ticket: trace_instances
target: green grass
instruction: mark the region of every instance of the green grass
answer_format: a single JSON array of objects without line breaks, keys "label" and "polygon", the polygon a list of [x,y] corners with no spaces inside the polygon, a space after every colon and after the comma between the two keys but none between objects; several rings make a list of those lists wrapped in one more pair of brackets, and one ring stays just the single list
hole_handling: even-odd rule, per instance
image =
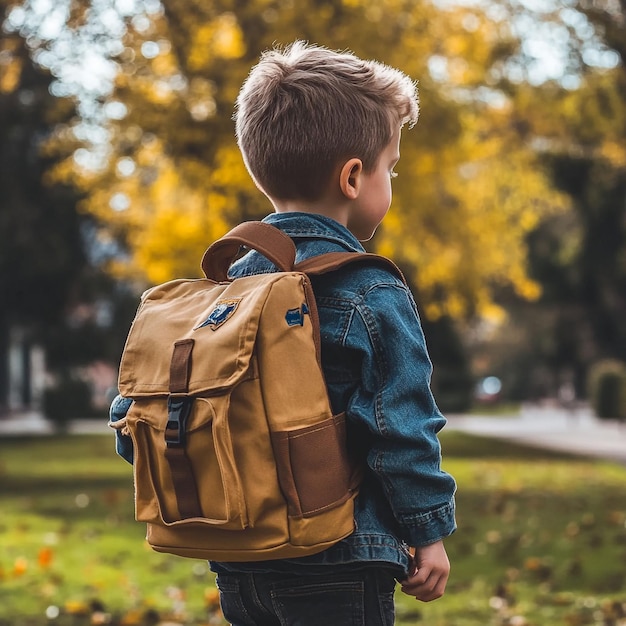
[{"label": "green grass", "polygon": [[601,624],[617,626],[626,613],[626,468],[615,464],[532,449],[500,441],[469,437],[453,432],[443,437],[444,467],[456,477],[458,484],[458,532],[445,542],[453,567],[446,597],[434,603],[420,606],[399,596],[400,610],[413,611],[413,619],[404,619],[401,624],[423,623],[415,618],[418,612],[429,626],[482,626],[495,625],[540,626]]},{"label": "green grass", "polygon": [[[150,615],[158,612],[161,616],[206,618],[206,596],[215,587],[205,562],[154,553],[144,541],[145,526],[133,520],[132,468],[114,454],[112,439],[100,436],[72,436],[64,437],[11,439],[0,442],[0,625],[5,626],[47,624],[45,612],[59,610],[61,617],[55,623],[82,624],[80,614],[90,615],[98,605],[104,606],[106,612],[123,616],[127,623],[144,623],[134,620],[134,616],[144,616],[150,624]],[[71,620],[63,621],[63,614],[72,614]]]},{"label": "green grass", "polygon": [[[444,466],[458,479],[458,531],[446,543],[453,569],[446,597],[424,605],[398,593],[398,626],[549,626],[618,625],[626,612],[626,468],[614,464],[557,454],[451,432],[443,436]],[[204,563],[151,552],[143,540],[144,526],[133,521],[131,468],[114,455],[112,440],[101,435],[12,439],[0,440],[0,626],[80,625],[93,623],[91,615],[99,606],[112,615],[111,624],[155,624],[157,612],[161,618],[188,624],[209,624],[207,609],[214,597],[214,582]],[[54,607],[58,608],[60,617],[48,621],[46,614],[55,615]]]}]

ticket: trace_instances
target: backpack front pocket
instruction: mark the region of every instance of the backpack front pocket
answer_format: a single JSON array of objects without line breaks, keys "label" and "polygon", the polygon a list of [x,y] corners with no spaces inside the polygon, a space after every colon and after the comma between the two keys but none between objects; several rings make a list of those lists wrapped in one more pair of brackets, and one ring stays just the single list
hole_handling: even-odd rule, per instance
[{"label": "backpack front pocket", "polygon": [[168,525],[184,524],[192,521],[234,529],[243,529],[248,525],[239,477],[232,459],[232,445],[227,420],[223,419],[229,400],[228,395],[209,398],[190,398],[191,406],[182,446],[168,446],[166,438],[166,398],[143,399],[135,401],[128,415],[128,424],[134,444],[135,452],[134,470],[135,482],[136,520],[145,522]]}]

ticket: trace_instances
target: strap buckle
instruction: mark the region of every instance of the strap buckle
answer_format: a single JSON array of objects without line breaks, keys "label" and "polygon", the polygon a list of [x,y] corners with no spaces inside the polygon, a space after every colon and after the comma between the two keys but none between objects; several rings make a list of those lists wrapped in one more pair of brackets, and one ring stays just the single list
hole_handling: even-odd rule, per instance
[{"label": "strap buckle", "polygon": [[165,440],[167,448],[178,447],[183,447],[185,443],[186,426],[187,420],[190,414],[193,398],[186,396],[168,396],[168,419],[165,431]]}]

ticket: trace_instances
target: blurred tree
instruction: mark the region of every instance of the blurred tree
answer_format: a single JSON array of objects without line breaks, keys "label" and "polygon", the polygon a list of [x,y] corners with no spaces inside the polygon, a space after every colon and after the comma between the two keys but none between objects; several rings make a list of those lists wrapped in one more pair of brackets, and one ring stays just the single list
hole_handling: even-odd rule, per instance
[{"label": "blurred tree", "polygon": [[65,1],[50,5],[24,0],[11,23],[34,46],[41,62],[53,70],[55,94],[73,93],[79,102],[79,117],[58,126],[46,149],[55,158],[54,181],[75,186],[83,196],[81,211],[97,219],[100,258],[112,276],[133,280],[138,286],[199,273],[199,260],[206,245],[242,219],[260,218],[272,209],[248,177],[236,147],[231,116],[238,89],[263,49],[299,38],[393,64],[420,81],[422,116],[417,128],[405,134],[393,209],[370,246],[395,258],[415,285],[441,375],[435,384],[449,397],[440,403],[457,408],[463,405],[458,389],[468,398],[471,385],[469,370],[451,320],[466,320],[478,315],[500,320],[503,314],[494,296],[507,286],[522,299],[537,299],[540,289],[526,272],[526,236],[545,216],[560,213],[567,199],[552,188],[533,147],[524,141],[524,127],[517,125],[510,93],[500,84],[506,62],[519,48],[507,21],[484,6],[456,6],[422,0],[299,0],[217,0],[209,4],[200,0],[136,0],[130,3],[96,0],[80,5]]},{"label": "blurred tree", "polygon": [[[574,214],[564,242],[557,245],[551,255],[537,255],[537,276],[544,272],[547,298],[554,302],[562,293],[565,303],[578,312],[579,325],[587,328],[594,344],[587,354],[578,349],[577,355],[586,359],[623,358],[626,351],[626,256],[626,0],[620,2],[583,4],[583,11],[595,26],[606,45],[617,53],[620,62],[615,68],[586,74],[577,92],[554,95],[555,109],[561,111],[561,122],[568,137],[567,143],[560,141],[550,153],[549,160],[556,184],[573,198]],[[576,344],[575,334],[568,340]],[[558,261],[559,256],[570,262]]]},{"label": "blurred tree", "polygon": [[[69,291],[84,262],[80,241],[78,220],[74,210],[75,200],[74,192],[59,186],[50,189],[42,183],[47,162],[40,152],[42,142],[55,124],[68,117],[72,105],[52,96],[48,90],[49,76],[32,65],[24,40],[17,36],[5,35],[0,41],[0,186],[0,290],[2,297],[0,304],[0,410],[6,408],[8,397],[7,353],[10,327],[18,326],[26,332],[26,342],[37,340],[35,329],[40,329],[43,322],[57,323],[64,310]],[[7,1],[0,2],[0,24],[7,9]]]},{"label": "blurred tree", "polygon": [[531,274],[542,287],[542,297],[534,307],[527,307],[514,298],[508,298],[511,317],[500,333],[501,355],[492,354],[492,367],[507,371],[509,392],[519,398],[529,393],[537,396],[556,393],[560,385],[574,382],[579,396],[585,395],[587,371],[593,362],[605,358],[623,358],[626,351],[626,159],[626,1],[615,2],[576,3],[577,14],[570,5],[549,16],[559,28],[569,24],[570,31],[564,47],[569,51],[560,78],[537,86],[524,82],[507,86],[514,100],[516,125],[524,130],[525,138],[545,163],[555,185],[571,198],[571,210],[549,217],[528,238]]},{"label": "blurred tree", "polygon": [[[48,175],[58,156],[47,151],[47,143],[55,130],[75,115],[75,106],[69,99],[54,97],[50,91],[51,74],[34,62],[23,38],[19,34],[5,31],[0,40],[0,234],[0,400],[0,413],[8,409],[9,393],[8,352],[11,332],[19,333],[26,352],[31,344],[42,345],[46,351],[48,371],[65,378],[72,366],[98,358],[116,359],[123,340],[111,341],[115,328],[114,319],[119,309],[112,306],[110,315],[102,315],[109,300],[124,300],[123,296],[113,296],[113,282],[93,265],[86,253],[86,238],[94,227],[93,217],[79,215],[76,208],[78,197],[75,187],[53,182]],[[0,24],[3,24],[12,4],[6,0],[0,0]],[[30,405],[29,386],[26,382],[20,392],[22,405]],[[119,311],[126,327],[130,314]],[[29,360],[24,358],[24,367],[28,369]]]},{"label": "blurred tree", "polygon": [[[452,328],[448,320],[502,320],[502,307],[510,310],[507,344],[519,333],[516,389],[541,388],[547,370],[557,386],[561,371],[573,367],[581,382],[589,359],[615,355],[624,349],[624,193],[626,103],[624,82],[625,0],[527,2],[523,0],[464,1],[444,0],[299,0],[168,0],[57,2],[48,12],[67,5],[65,33],[54,37],[66,45],[54,47],[46,37],[45,3],[22,0],[26,14],[20,31],[38,49],[49,53],[42,62],[55,69],[58,85],[72,83],[61,71],[69,49],[85,55],[95,45],[112,64],[93,66],[91,105],[79,107],[79,116],[57,127],[47,153],[58,160],[52,173],[57,182],[76,185],[82,195],[81,212],[96,218],[98,247],[111,275],[134,279],[138,286],[199,272],[199,259],[205,246],[239,220],[263,217],[271,208],[249,179],[235,144],[231,114],[239,87],[262,50],[300,38],[396,65],[421,82],[422,112],[418,127],[404,134],[393,208],[371,245],[396,259],[416,286],[422,311],[436,333]],[[458,349],[451,341],[446,358],[453,362]],[[524,306],[542,295],[540,308]],[[533,274],[526,268],[530,248]]]},{"label": "blurred tree", "polygon": [[477,314],[498,315],[492,294],[505,283],[526,299],[538,297],[538,287],[526,274],[525,236],[544,215],[564,207],[564,198],[551,188],[533,152],[520,138],[519,129],[512,124],[510,101],[491,85],[490,72],[513,49],[503,26],[478,8],[459,7],[444,9],[424,0],[388,0],[374,4],[365,0],[286,1],[172,0],[161,5],[143,0],[142,11],[129,18],[122,48],[114,57],[119,66],[114,91],[103,100],[103,110],[109,111],[110,156],[91,169],[70,158],[55,170],[58,180],[78,182],[86,196],[83,208],[106,225],[107,237],[125,243],[129,256],[110,260],[113,273],[155,282],[182,275],[198,275],[198,261],[206,245],[238,220],[261,217],[271,209],[247,176],[235,143],[231,116],[238,89],[262,49],[301,38],[334,48],[350,48],[363,57],[376,58],[399,67],[420,81],[423,115],[416,129],[405,134],[393,209],[372,245],[381,252],[396,257],[419,288],[424,313],[435,320],[440,314],[462,319]]}]

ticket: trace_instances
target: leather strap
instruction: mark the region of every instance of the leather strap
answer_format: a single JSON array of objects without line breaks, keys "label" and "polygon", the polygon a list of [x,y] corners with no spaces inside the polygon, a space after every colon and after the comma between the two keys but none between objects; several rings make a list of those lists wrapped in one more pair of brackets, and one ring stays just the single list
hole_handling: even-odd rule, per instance
[{"label": "leather strap", "polygon": [[192,468],[184,447],[171,447],[165,449],[165,457],[170,467],[170,471],[176,497],[179,514],[181,519],[185,519],[197,517],[202,517],[202,512],[197,493],[197,487]]},{"label": "leather strap", "polygon": [[202,516],[202,511],[198,496],[198,491],[192,465],[186,452],[186,438],[187,420],[191,410],[194,399],[185,395],[188,391],[189,378],[191,367],[191,359],[194,342],[193,338],[175,342],[170,365],[170,376],[169,387],[171,395],[168,399],[168,419],[164,433],[165,441],[165,450],[164,454],[169,466],[180,517],[183,519]]},{"label": "leather strap", "polygon": [[255,221],[241,223],[211,245],[204,254],[202,261],[202,268],[206,277],[221,282],[227,280],[227,273],[230,266],[240,251],[242,245],[256,250],[277,266],[280,271],[291,271],[295,262],[295,246],[291,238],[279,229],[263,222]]},{"label": "leather strap", "polygon": [[379,264],[389,270],[401,279],[405,283],[407,283],[401,271],[394,262],[386,257],[370,253],[348,252],[331,252],[311,257],[294,265],[293,270],[302,272],[308,275],[318,275],[333,271],[355,263],[362,263]]},{"label": "leather strap", "polygon": [[220,282],[228,280],[227,271],[243,246],[256,250],[276,265],[280,271],[297,271],[312,275],[324,274],[353,263],[380,263],[406,283],[404,276],[398,267],[388,258],[371,253],[341,252],[325,253],[295,264],[296,249],[293,240],[281,230],[269,224],[258,221],[251,221],[241,223],[211,245],[204,254],[202,261],[202,268],[206,277]]},{"label": "leather strap", "polygon": [[173,394],[186,393],[188,390],[188,386],[191,364],[191,355],[194,343],[193,339],[189,338],[184,340],[177,341],[174,346],[170,367],[169,391]]}]

